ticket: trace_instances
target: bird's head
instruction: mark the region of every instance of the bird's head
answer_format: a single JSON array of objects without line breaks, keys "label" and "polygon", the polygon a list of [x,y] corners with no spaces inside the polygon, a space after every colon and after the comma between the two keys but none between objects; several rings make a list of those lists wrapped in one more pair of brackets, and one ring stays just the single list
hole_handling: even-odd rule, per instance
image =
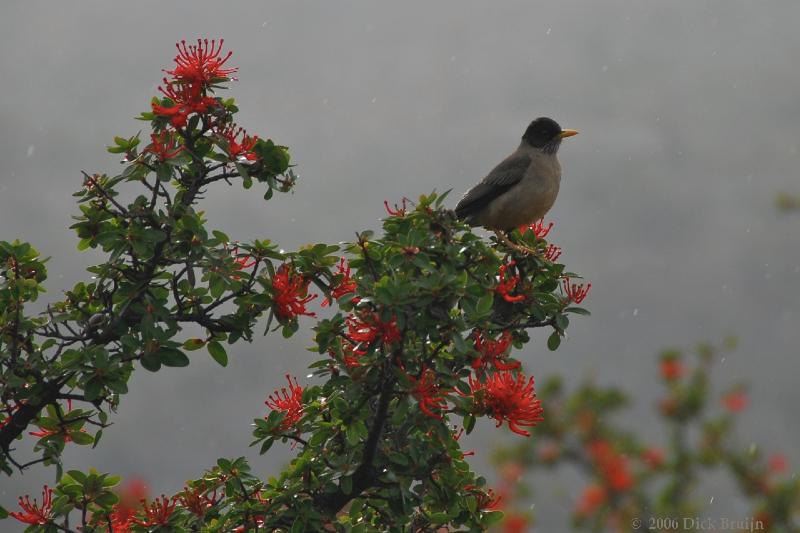
[{"label": "bird's head", "polygon": [[530,123],[522,138],[524,142],[528,143],[530,146],[541,149],[546,152],[555,153],[558,149],[562,139],[578,134],[577,130],[566,129],[562,129],[560,125],[552,119],[545,117],[539,117]]}]

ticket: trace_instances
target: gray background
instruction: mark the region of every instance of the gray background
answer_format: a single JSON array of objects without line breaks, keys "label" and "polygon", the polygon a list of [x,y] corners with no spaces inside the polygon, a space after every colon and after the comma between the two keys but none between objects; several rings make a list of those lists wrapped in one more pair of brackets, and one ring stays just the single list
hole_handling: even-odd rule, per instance
[{"label": "gray background", "polygon": [[[298,2],[46,2],[6,2],[0,13],[0,239],[26,239],[51,258],[48,299],[87,276],[83,269],[100,258],[92,252],[77,253],[69,218],[77,209],[70,194],[81,185],[80,170],[117,172],[118,160],[103,151],[114,135],[130,135],[147,126],[132,119],[147,107],[180,38],[224,37],[241,72],[230,93],[241,104],[240,125],[290,146],[302,178],[294,194],[267,203],[239,188],[216,188],[205,203],[211,225],[240,240],[268,236],[290,250],[306,243],[351,240],[355,230],[378,227],[384,200],[454,188],[454,199],[515,147],[529,119],[546,114],[582,134],[565,142],[561,152],[564,175],[561,194],[550,218],[558,222],[551,239],[564,247],[563,261],[594,284],[586,304],[594,316],[575,319],[561,350],[549,354],[540,339],[519,356],[539,379],[557,372],[573,383],[587,376],[631,390],[640,401],[626,422],[656,439],[660,434],[650,413],[659,393],[653,355],[663,347],[738,335],[742,346],[717,364],[719,382],[749,381],[752,401],[737,434],[742,446],[764,442],[766,452],[785,451],[794,467],[800,462],[797,410],[798,282],[800,278],[799,216],[776,212],[773,197],[781,190],[798,192],[800,129],[798,3],[688,2]],[[144,477],[156,493],[175,491],[219,457],[247,453],[251,419],[263,415],[265,396],[281,384],[286,371],[304,376],[312,321],[304,319],[300,334],[289,343],[277,335],[234,348],[228,369],[220,369],[201,351],[189,368],[136,373],[117,417],[96,452],[70,446],[66,465]],[[545,524],[557,523],[571,507],[576,485],[570,475],[541,482],[536,506]],[[0,504],[14,508],[17,494],[37,492],[53,473],[36,467],[23,477],[0,478]],[[707,483],[709,516],[746,515],[724,476]],[[499,435],[487,421],[469,445],[477,449],[476,468],[488,472],[489,445]],[[252,463],[258,474],[275,473],[290,453],[280,446]]]}]

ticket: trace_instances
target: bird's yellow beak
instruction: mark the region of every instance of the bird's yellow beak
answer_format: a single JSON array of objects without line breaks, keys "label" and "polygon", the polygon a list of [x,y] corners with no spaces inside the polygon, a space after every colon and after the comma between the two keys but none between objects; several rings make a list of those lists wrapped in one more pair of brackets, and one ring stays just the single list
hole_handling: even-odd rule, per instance
[{"label": "bird's yellow beak", "polygon": [[579,133],[577,130],[569,129],[564,129],[559,135],[559,137],[563,139],[564,138],[570,137],[578,134]]}]

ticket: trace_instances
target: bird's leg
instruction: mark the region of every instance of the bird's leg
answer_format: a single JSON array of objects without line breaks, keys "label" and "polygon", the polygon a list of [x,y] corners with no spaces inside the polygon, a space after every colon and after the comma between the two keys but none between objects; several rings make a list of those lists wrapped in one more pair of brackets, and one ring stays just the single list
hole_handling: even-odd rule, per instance
[{"label": "bird's leg", "polygon": [[508,237],[504,231],[500,230],[494,230],[498,240],[510,248],[524,255],[535,255],[537,254],[536,250],[520,245],[513,243]]}]

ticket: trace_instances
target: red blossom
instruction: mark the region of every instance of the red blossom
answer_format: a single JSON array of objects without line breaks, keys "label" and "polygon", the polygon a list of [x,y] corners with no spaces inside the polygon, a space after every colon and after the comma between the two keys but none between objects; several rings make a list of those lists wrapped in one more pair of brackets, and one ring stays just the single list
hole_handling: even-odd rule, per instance
[{"label": "red blossom", "polygon": [[576,304],[580,304],[585,298],[591,288],[592,284],[588,283],[585,287],[584,284],[576,285],[572,285],[569,277],[564,278],[563,287],[570,301]]},{"label": "red blossom", "polygon": [[524,233],[529,230],[534,232],[536,238],[541,239],[547,236],[547,235],[554,225],[552,221],[545,227],[543,219],[539,219],[539,220],[529,225],[525,225],[519,226],[518,230],[522,233]]},{"label": "red blossom", "polygon": [[127,532],[133,523],[133,519],[147,497],[148,493],[148,489],[145,483],[140,479],[132,479],[125,484],[117,489],[116,492],[119,498],[119,502],[115,505],[111,514],[111,524],[115,533],[120,532]]},{"label": "red blossom", "polygon": [[511,295],[512,292],[521,280],[519,274],[506,278],[506,272],[508,268],[516,265],[516,261],[513,260],[508,263],[504,264],[499,267],[499,280],[498,285],[493,289],[508,302],[518,302],[526,299],[526,295]]},{"label": "red blossom", "polygon": [[155,498],[152,503],[148,504],[146,500],[142,499],[142,504],[144,515],[144,519],[133,518],[133,522],[143,527],[163,526],[167,525],[172,514],[176,506],[176,498],[167,498],[164,494],[159,498]]},{"label": "red blossom", "polygon": [[548,245],[544,253],[544,258],[551,262],[554,262],[561,256],[562,252],[562,248],[553,244],[548,244]]},{"label": "red blossom", "polygon": [[664,463],[665,458],[662,450],[656,447],[651,446],[645,449],[642,453],[642,460],[650,467],[654,469],[660,468]]},{"label": "red blossom", "polygon": [[[64,442],[67,443],[74,442],[66,427],[61,427],[57,429],[45,429],[40,427],[40,431],[33,431],[29,432],[29,435],[40,438],[44,438],[52,436],[59,435],[63,438]],[[79,431],[82,433],[86,433],[85,429],[81,428]]]},{"label": "red blossom", "polygon": [[175,157],[184,150],[184,146],[178,144],[177,138],[173,132],[163,131],[158,134],[151,134],[151,144],[142,151],[146,153],[148,152],[154,154],[161,162]]},{"label": "red blossom", "polygon": [[285,375],[290,388],[283,387],[271,394],[264,403],[273,410],[283,412],[285,416],[279,425],[276,429],[277,432],[284,432],[290,429],[303,415],[303,409],[302,396],[304,389],[298,385],[296,378],[292,378],[289,374]]},{"label": "red blossom", "polygon": [[380,338],[384,343],[389,344],[399,341],[401,338],[401,333],[397,327],[395,317],[385,323],[381,321],[377,313],[372,313],[366,315],[363,319],[359,319],[351,315],[345,320],[348,330],[348,338],[352,341],[358,343],[372,344],[376,339]]},{"label": "red blossom", "polygon": [[476,498],[477,508],[482,511],[498,511],[502,509],[501,503],[503,499],[503,494],[497,495],[492,488],[485,491],[474,485],[467,485],[463,487],[465,491],[473,493]]},{"label": "red blossom", "polygon": [[604,486],[597,484],[589,484],[584,490],[575,510],[576,514],[584,517],[593,515],[608,499],[608,494],[606,489]]},{"label": "red blossom", "polygon": [[768,464],[769,471],[774,474],[779,474],[785,472],[789,467],[789,463],[787,458],[784,454],[776,453],[769,457]]},{"label": "red blossom", "polygon": [[[245,159],[249,161],[256,161],[257,155],[252,152],[258,140],[258,136],[249,136],[243,128],[238,128],[233,124],[229,124],[224,127],[216,130],[215,132],[227,145],[227,152],[231,159]],[[241,134],[241,141],[237,140]]]},{"label": "red blossom", "polygon": [[237,71],[237,68],[223,68],[224,63],[233,55],[230,51],[224,57],[220,56],[224,40],[220,39],[218,43],[214,40],[198,39],[196,45],[187,45],[185,40],[175,44],[179,54],[174,58],[176,66],[172,71],[165,71],[181,83],[207,85],[227,79],[229,75]]},{"label": "red blossom", "polygon": [[673,381],[681,378],[684,373],[684,368],[682,362],[676,358],[665,358],[660,361],[660,373],[662,378],[667,381]]},{"label": "red blossom", "polygon": [[723,405],[729,412],[734,413],[742,411],[747,407],[748,400],[745,390],[738,388],[725,394],[722,398]]},{"label": "red blossom", "polygon": [[388,200],[384,200],[384,205],[387,212],[390,216],[405,217],[407,210],[407,204],[408,200],[405,196],[402,199],[402,207],[400,207],[396,204],[394,204],[394,209],[389,207]]},{"label": "red blossom", "polygon": [[286,320],[291,320],[301,315],[316,317],[316,314],[305,309],[306,304],[316,298],[318,295],[308,295],[308,287],[311,282],[300,275],[294,273],[293,267],[287,264],[283,264],[278,269],[272,280],[274,309],[279,319]]},{"label": "red blossom", "polygon": [[518,361],[504,362],[507,352],[512,340],[511,332],[507,330],[502,333],[498,339],[487,338],[483,332],[477,330],[474,332],[475,348],[481,356],[473,360],[472,367],[475,369],[487,368],[490,363],[498,370],[512,370],[517,368],[522,364]]},{"label": "red blossom", "polygon": [[524,533],[527,529],[529,521],[525,516],[517,513],[507,513],[504,518],[502,524],[502,529],[503,533]]},{"label": "red blossom", "polygon": [[200,484],[192,488],[185,486],[183,491],[177,496],[184,508],[193,514],[201,518],[206,514],[208,510],[218,503],[219,500],[216,489],[209,491],[204,484]]},{"label": "red blossom", "polygon": [[189,115],[193,113],[205,113],[209,107],[217,105],[217,101],[213,97],[204,96],[201,85],[176,84],[164,79],[164,86],[160,86],[159,90],[172,102],[171,106],[152,103],[151,107],[154,114],[170,118],[170,122],[173,127],[178,128],[186,126]]},{"label": "red blossom", "polygon": [[491,374],[482,382],[470,376],[469,381],[472,396],[478,407],[497,420],[497,427],[501,426],[503,421],[507,421],[511,430],[516,433],[525,436],[530,436],[529,432],[524,430],[521,426],[533,427],[543,419],[542,415],[543,411],[540,400],[536,398],[534,387],[534,378],[530,377],[527,381],[523,373],[513,374],[508,370]]},{"label": "red blossom", "polygon": [[[347,294],[355,292],[357,289],[357,282],[350,277],[351,270],[348,263],[345,258],[341,258],[338,267],[337,276],[342,276],[339,280],[330,290],[330,296],[325,298],[321,305],[322,307],[326,307],[331,304],[333,300],[337,299]],[[358,300],[354,297],[353,302],[357,303]]]},{"label": "red blossom", "polygon": [[436,373],[432,370],[423,366],[419,379],[407,374],[405,375],[413,385],[411,393],[418,402],[420,410],[426,415],[439,420],[443,419],[442,415],[433,411],[446,408],[446,397],[442,395],[440,387],[436,380]]},{"label": "red blossom", "polygon": [[35,498],[32,503],[28,494],[23,497],[19,497],[19,504],[24,512],[9,512],[10,516],[21,522],[33,525],[45,525],[52,521],[52,498],[53,490],[44,484],[42,495],[43,499],[41,507]]},{"label": "red blossom", "polygon": [[604,440],[595,440],[588,444],[588,453],[594,462],[597,469],[603,477],[610,488],[618,492],[623,492],[629,490],[633,485],[634,480],[628,469],[628,462],[626,458],[615,451],[611,444]]}]

